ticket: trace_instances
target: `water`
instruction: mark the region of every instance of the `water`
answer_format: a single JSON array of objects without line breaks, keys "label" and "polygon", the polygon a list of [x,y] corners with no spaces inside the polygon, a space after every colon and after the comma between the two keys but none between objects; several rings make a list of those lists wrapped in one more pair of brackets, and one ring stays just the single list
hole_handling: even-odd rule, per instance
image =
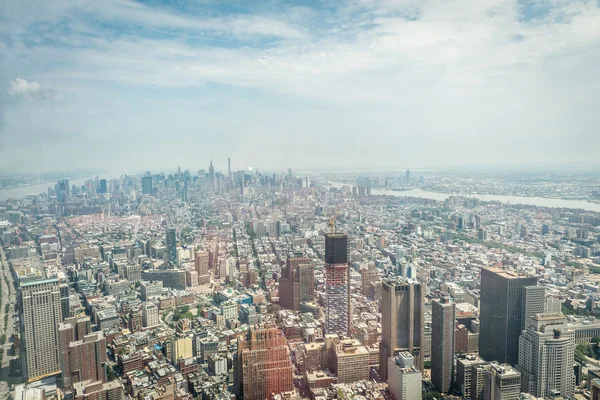
[{"label": "water", "polygon": [[[497,201],[509,204],[518,204],[531,205],[543,207],[554,207],[561,208],[582,209],[591,211],[600,212],[600,204],[593,203],[582,200],[573,200],[549,198],[537,197],[528,197],[497,195],[490,195],[476,194],[470,196],[485,201]],[[397,191],[382,189],[372,189],[372,194],[377,195],[388,195],[400,197],[414,197],[443,201],[450,196],[445,193],[426,191],[419,189],[414,189],[406,191]],[[0,190],[0,202],[10,198],[22,198],[30,194],[38,194],[47,192],[48,188],[53,188],[55,184],[54,182],[47,183],[19,188]],[[70,185],[82,186],[88,178],[70,181]],[[349,184],[341,182],[329,182],[335,187],[339,188]]]},{"label": "water", "polygon": [[[600,212],[600,204],[593,203],[583,200],[573,200],[549,198],[537,197],[528,197],[496,195],[472,194],[470,197],[479,199],[483,201],[498,201],[503,203],[512,204],[535,205],[533,206],[548,207],[579,209]],[[451,195],[438,192],[425,191],[420,189],[413,189],[405,191],[397,191],[385,189],[372,189],[372,195],[389,195],[399,197],[412,197],[443,201]],[[338,188],[350,184],[339,182],[330,182],[334,187]]]},{"label": "water", "polygon": [[[0,202],[9,199],[20,199],[25,197],[30,194],[37,195],[43,193],[47,193],[48,188],[54,188],[56,183],[57,182],[49,182],[41,184],[9,189],[4,189],[0,190]],[[91,178],[84,178],[86,179],[81,179],[70,181],[69,180],[69,184],[72,188],[73,185],[80,186],[84,184],[86,180]]]}]

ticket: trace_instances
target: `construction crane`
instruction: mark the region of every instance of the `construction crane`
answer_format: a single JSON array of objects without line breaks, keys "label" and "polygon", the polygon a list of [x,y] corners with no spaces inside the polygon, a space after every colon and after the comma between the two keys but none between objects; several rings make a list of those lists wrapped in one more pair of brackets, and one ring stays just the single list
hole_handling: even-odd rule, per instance
[{"label": "construction crane", "polygon": [[329,224],[330,226],[330,233],[332,233],[332,235],[335,231],[335,221],[339,213],[340,209],[339,207],[338,207],[335,212],[334,216],[330,218]]}]

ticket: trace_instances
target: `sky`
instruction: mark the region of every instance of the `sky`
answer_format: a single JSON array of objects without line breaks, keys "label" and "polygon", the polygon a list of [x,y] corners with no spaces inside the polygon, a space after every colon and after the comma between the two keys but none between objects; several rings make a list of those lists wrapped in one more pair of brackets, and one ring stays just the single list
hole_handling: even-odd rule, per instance
[{"label": "sky", "polygon": [[0,2],[0,174],[94,168],[125,172],[174,168],[207,169],[211,157],[217,170],[225,170],[230,156],[233,169],[308,170],[344,168],[381,169],[468,167],[600,167],[600,67],[600,0],[459,0],[237,1],[173,0],[169,1],[93,0],[4,0]]}]

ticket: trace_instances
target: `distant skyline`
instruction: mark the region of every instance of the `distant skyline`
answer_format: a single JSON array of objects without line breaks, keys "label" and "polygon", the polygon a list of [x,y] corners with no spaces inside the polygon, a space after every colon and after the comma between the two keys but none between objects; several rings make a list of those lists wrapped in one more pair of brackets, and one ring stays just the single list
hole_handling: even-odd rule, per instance
[{"label": "distant skyline", "polygon": [[229,156],[234,170],[256,167],[266,170],[370,169],[495,168],[599,167],[600,85],[600,1],[450,0],[253,1],[231,1],[23,0],[0,2],[0,174],[91,168],[112,171],[153,171],[207,164],[212,156],[217,170],[226,171]]}]

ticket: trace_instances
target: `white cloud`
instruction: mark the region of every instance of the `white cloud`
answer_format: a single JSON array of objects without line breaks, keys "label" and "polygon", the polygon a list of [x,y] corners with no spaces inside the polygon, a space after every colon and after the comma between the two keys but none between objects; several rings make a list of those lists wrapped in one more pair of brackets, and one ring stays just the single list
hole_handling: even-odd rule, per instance
[{"label": "white cloud", "polygon": [[46,99],[53,96],[53,91],[49,88],[43,87],[39,82],[35,81],[28,81],[21,78],[17,78],[9,82],[8,93],[13,96],[21,98],[32,99]]},{"label": "white cloud", "polygon": [[[552,8],[531,20],[522,17],[521,0],[355,0],[323,10],[297,9],[250,14],[216,15],[183,15],[124,0],[102,2],[65,0],[44,16],[44,29],[35,30],[23,24],[3,47],[12,68],[10,76],[33,76],[81,101],[64,112],[87,108],[112,116],[109,120],[126,121],[133,131],[141,123],[131,116],[139,112],[149,121],[170,114],[149,113],[148,105],[183,103],[172,111],[183,122],[172,127],[184,137],[206,121],[194,121],[192,109],[206,99],[170,98],[184,89],[200,98],[209,83],[228,85],[259,93],[255,98],[239,100],[212,92],[217,101],[232,102],[216,119],[239,120],[239,126],[227,125],[232,135],[243,135],[248,128],[247,115],[240,104],[245,103],[263,119],[254,125],[264,141],[282,143],[277,149],[287,155],[281,132],[294,132],[299,138],[312,131],[315,140],[338,144],[345,134],[357,141],[363,136],[385,142],[385,150],[397,148],[407,160],[410,156],[429,164],[438,163],[449,152],[461,153],[453,162],[480,160],[541,160],[586,159],[566,153],[564,143],[574,139],[587,144],[584,152],[600,146],[600,136],[593,135],[600,118],[589,105],[600,103],[600,83],[596,70],[600,62],[600,4],[586,0],[560,0],[543,2]],[[340,112],[315,113],[294,109],[293,101],[314,102],[315,109],[331,107]],[[259,97],[263,92],[274,93],[281,102],[276,117]],[[15,81],[21,92],[44,92],[37,82]],[[490,143],[513,152],[509,155],[488,155]],[[131,98],[126,107],[113,107],[113,99]],[[364,155],[365,162],[381,162],[385,157]],[[80,130],[88,133],[92,127],[81,117]],[[222,129],[216,121],[205,130]],[[390,150],[389,159],[400,155]],[[146,130],[159,129],[152,123]],[[162,130],[172,130],[168,122]],[[524,144],[515,149],[514,141]]]}]

